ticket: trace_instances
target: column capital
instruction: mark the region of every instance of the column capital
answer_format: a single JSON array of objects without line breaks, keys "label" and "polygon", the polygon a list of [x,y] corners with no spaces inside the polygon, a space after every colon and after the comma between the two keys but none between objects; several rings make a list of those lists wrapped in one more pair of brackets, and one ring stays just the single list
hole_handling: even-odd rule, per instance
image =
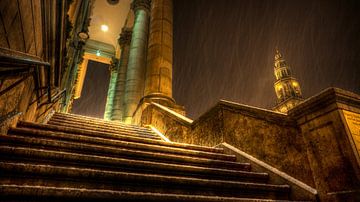
[{"label": "column capital", "polygon": [[116,70],[117,63],[120,61],[116,58],[114,57],[112,57],[112,61],[111,59],[109,67],[110,72],[112,72]]},{"label": "column capital", "polygon": [[122,31],[118,40],[118,42],[121,48],[122,47],[125,45],[130,45],[131,40],[132,36],[132,29],[130,28],[124,28],[126,27],[122,28]]},{"label": "column capital", "polygon": [[148,12],[150,12],[151,6],[151,0],[133,0],[133,2],[131,4],[131,9],[135,10],[134,11],[135,13],[138,9],[142,9]]}]

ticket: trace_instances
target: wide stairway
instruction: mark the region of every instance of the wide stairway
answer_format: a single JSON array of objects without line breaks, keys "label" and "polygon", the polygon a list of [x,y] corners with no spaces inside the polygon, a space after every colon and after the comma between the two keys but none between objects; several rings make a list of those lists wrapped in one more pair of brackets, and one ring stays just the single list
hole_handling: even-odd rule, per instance
[{"label": "wide stairway", "polygon": [[235,156],[224,154],[223,149],[176,143],[166,142],[148,128],[129,125],[76,115],[55,113],[47,124],[41,124],[25,122],[19,122],[16,128],[11,128],[6,135],[1,135],[0,142],[1,161],[0,166],[1,179],[0,186],[0,201],[168,201],[223,201],[227,202],[248,201],[256,201],[289,200],[290,187],[286,185],[273,185],[268,183],[268,174],[252,172],[249,164],[236,162]]}]

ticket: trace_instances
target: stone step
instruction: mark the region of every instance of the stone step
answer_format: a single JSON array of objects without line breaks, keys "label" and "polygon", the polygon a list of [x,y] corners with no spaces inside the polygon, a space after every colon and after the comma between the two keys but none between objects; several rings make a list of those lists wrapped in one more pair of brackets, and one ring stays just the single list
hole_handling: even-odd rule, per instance
[{"label": "stone step", "polygon": [[52,118],[51,120],[46,123],[52,125],[67,126],[71,126],[77,128],[90,130],[107,132],[118,133],[126,133],[143,135],[147,135],[154,136],[158,137],[158,135],[154,133],[151,129],[147,128],[144,128],[144,130],[137,130],[122,128],[118,128],[111,125],[107,126],[99,125],[97,124],[79,121],[59,119],[54,119]]},{"label": "stone step", "polygon": [[71,142],[82,143],[86,143],[93,144],[101,146],[111,146],[124,149],[139,150],[143,151],[156,152],[170,154],[174,154],[187,156],[198,157],[220,160],[235,161],[236,157],[232,155],[221,153],[208,152],[196,150],[194,149],[178,148],[171,145],[151,144],[145,143],[124,141],[122,140],[115,140],[111,139],[94,137],[90,136],[82,135],[75,135],[66,133],[27,129],[11,128],[8,133],[10,135],[14,135],[26,137],[41,138],[45,139],[60,140]]},{"label": "stone step", "polygon": [[67,182],[75,182],[74,184],[80,183],[83,188],[96,188],[101,184],[101,189],[107,189],[116,190],[156,192],[169,193],[195,194],[200,195],[204,194],[209,195],[225,196],[248,197],[253,198],[255,197],[260,198],[287,199],[290,189],[289,185],[277,185],[258,183],[251,183],[226,180],[213,180],[190,177],[180,177],[168,175],[148,174],[143,174],[130,172],[108,171],[86,168],[62,166],[58,166],[42,164],[22,163],[5,162],[0,164],[0,168],[2,179],[11,179],[22,176],[26,176],[27,181],[44,179],[40,181],[46,181],[46,179],[55,180],[61,180],[60,186],[69,185]]},{"label": "stone step", "polygon": [[118,134],[106,132],[101,132],[89,130],[85,130],[74,128],[67,126],[60,126],[44,124],[40,124],[20,121],[17,126],[17,129],[38,130],[44,131],[57,132],[70,133],[75,135],[78,134],[83,134],[95,137],[99,137],[103,138],[112,139],[124,140],[138,142],[154,142],[152,143],[165,142],[159,137],[152,137],[148,136],[136,135],[130,133],[126,133]]},{"label": "stone step", "polygon": [[170,146],[170,147],[187,149],[215,153],[223,153],[223,149],[196,145],[187,144],[171,142],[167,142],[160,140],[151,139],[138,137],[134,136],[120,135],[114,135],[107,133],[89,131],[74,129],[67,127],[54,126],[45,124],[38,124],[27,122],[18,122],[18,128],[12,128],[9,132],[14,131],[26,133],[31,133],[31,131],[37,132],[41,131],[46,132],[51,132],[55,133],[60,132],[64,134],[70,134],[78,136],[85,136],[97,138],[101,138],[114,140],[118,140],[130,142],[135,142],[147,144],[154,144],[164,146]]},{"label": "stone step", "polygon": [[141,131],[145,131],[145,132],[149,130],[147,127],[144,127],[136,125],[132,125],[119,122],[115,121],[111,121],[99,120],[88,118],[82,118],[70,116],[64,115],[66,116],[53,115],[50,120],[64,120],[77,122],[90,123],[96,125],[106,126],[111,127],[119,128],[128,130]]},{"label": "stone step", "polygon": [[63,126],[72,128],[76,129],[93,131],[98,132],[102,132],[114,134],[124,134],[134,136],[140,136],[146,138],[146,137],[156,139],[160,139],[160,136],[159,136],[151,131],[143,132],[127,130],[113,130],[111,127],[107,128],[100,128],[95,125],[78,123],[74,123],[70,121],[69,122],[65,121],[50,121],[46,124],[50,125],[59,126]]},{"label": "stone step", "polygon": [[107,156],[112,157],[119,157],[128,159],[143,160],[147,160],[156,162],[169,163],[180,163],[183,165],[190,165],[208,167],[231,169],[237,169],[245,171],[250,171],[250,163],[242,163],[230,161],[226,161],[203,158],[190,156],[178,155],[157,152],[153,152],[137,150],[125,149],[117,147],[109,146],[103,146],[92,144],[73,142],[58,140],[45,139],[40,137],[32,138],[14,135],[8,136],[2,136],[0,139],[0,144],[9,146],[13,145],[26,146],[31,145],[32,148],[47,148],[58,151],[71,152],[81,154],[91,154]]},{"label": "stone step", "polygon": [[79,115],[71,114],[60,113],[56,113],[50,118],[55,118],[72,120],[77,121],[75,120],[81,121],[92,122],[90,123],[108,125],[118,127],[119,127],[136,130],[146,130],[148,129],[137,125],[127,124],[117,121],[110,121],[102,119],[90,117],[83,116]]},{"label": "stone step", "polygon": [[72,201],[111,201],[134,202],[138,202],[142,201],[147,202],[276,202],[288,202],[283,200],[257,199],[232,197],[206,196],[202,195],[184,194],[155,193],[147,192],[121,191],[109,190],[96,188],[94,189],[90,189],[74,187],[61,187],[38,185],[2,184],[0,187],[0,194],[2,197],[2,201],[7,202],[13,202],[18,200],[30,202],[49,201],[55,202]]},{"label": "stone step", "polygon": [[61,126],[55,125],[43,124],[27,122],[19,121],[17,125],[17,128],[41,129],[45,130],[65,132],[69,132],[77,134],[91,134],[95,136],[98,134],[102,136],[107,136],[107,137],[115,139],[122,136],[138,138],[157,140],[162,140],[159,136],[155,135],[154,134],[150,135],[137,134],[128,132],[118,133],[108,132],[104,132],[92,130],[76,128],[73,127],[69,124]]},{"label": "stone step", "polygon": [[13,161],[17,158],[17,161],[30,161],[31,163],[40,162],[44,162],[56,165],[67,165],[65,166],[77,165],[89,168],[99,168],[120,171],[126,171],[155,174],[166,174],[176,176],[193,176],[210,179],[228,179],[248,181],[259,182],[267,182],[268,178],[268,173],[259,173],[243,171],[231,169],[224,169],[207,167],[193,166],[171,163],[162,163],[150,161],[126,159],[117,157],[110,157],[106,156],[82,154],[46,149],[40,149],[13,145],[11,146],[0,146],[0,154],[3,155],[2,159],[9,161],[9,160]]}]

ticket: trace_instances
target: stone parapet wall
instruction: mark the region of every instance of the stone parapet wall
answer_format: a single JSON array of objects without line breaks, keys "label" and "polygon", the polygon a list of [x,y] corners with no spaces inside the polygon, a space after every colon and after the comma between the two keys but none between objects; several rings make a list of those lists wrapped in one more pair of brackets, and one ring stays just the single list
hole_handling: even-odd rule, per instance
[{"label": "stone parapet wall", "polygon": [[[269,111],[265,111],[244,105],[239,105],[235,107],[233,103],[221,101],[219,103],[193,122],[188,121],[181,119],[181,116],[176,116],[151,103],[144,109],[142,117],[142,125],[152,125],[164,134],[170,141],[208,146],[214,146],[226,142],[260,159],[266,159],[266,162],[282,171],[289,173],[294,173],[298,179],[311,186],[314,185],[309,164],[300,131],[296,126],[296,122],[288,119],[285,115]],[[283,121],[279,121],[282,117]]]},{"label": "stone parapet wall", "polygon": [[355,113],[360,113],[360,96],[338,89],[330,88],[309,99],[285,114],[225,101],[221,101],[204,114],[194,121],[188,119],[165,107],[158,104],[150,103],[143,107],[143,113],[138,114],[138,121],[143,125],[152,125],[172,141],[177,142],[196,144],[207,146],[214,146],[226,142],[243,151],[259,159],[318,190],[321,201],[356,201],[359,196],[359,163],[356,149],[351,138],[350,131],[346,125],[342,110],[349,110]]},{"label": "stone parapet wall", "polygon": [[[284,172],[289,173],[296,178],[311,186],[315,186],[311,175],[311,171],[307,157],[303,139],[299,128],[285,116],[276,114],[267,115],[267,117],[261,117],[261,114],[265,115],[261,110],[253,111],[252,115],[248,113],[243,113],[245,110],[241,108],[230,107],[229,105],[225,105],[222,109],[224,124],[223,131],[224,137],[224,141],[245,152],[265,161],[269,164]],[[275,119],[283,119],[282,121]]]},{"label": "stone parapet wall", "polygon": [[320,196],[327,201],[360,201],[360,170],[359,157],[356,148],[351,147],[354,141],[343,116],[343,110],[348,110],[354,113],[360,114],[360,96],[340,89],[331,88],[322,92],[318,95],[310,98],[289,112],[289,116],[293,117],[297,120],[297,124],[301,129],[301,134],[305,143],[304,147],[307,149],[307,153],[316,187],[319,191]]}]

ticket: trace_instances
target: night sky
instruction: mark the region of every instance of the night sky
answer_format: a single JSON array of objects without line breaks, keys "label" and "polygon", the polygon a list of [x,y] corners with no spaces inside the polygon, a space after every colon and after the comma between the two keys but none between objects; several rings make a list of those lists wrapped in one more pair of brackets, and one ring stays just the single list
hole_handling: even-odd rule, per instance
[{"label": "night sky", "polygon": [[277,46],[293,70],[293,76],[299,80],[305,98],[313,95],[330,86],[334,86],[360,93],[360,1],[336,0],[338,1],[322,0],[307,1],[303,0],[279,0],[175,0],[174,29],[174,96],[177,102],[185,106],[190,117],[195,118],[199,116],[220,99],[224,99],[260,107],[271,108],[275,103],[276,99],[273,84],[275,78],[273,71],[275,48]]},{"label": "night sky", "polygon": [[105,111],[105,107],[108,88],[110,79],[109,66],[105,64],[93,61],[89,61],[86,74],[81,96],[79,99],[75,100],[73,104],[72,113],[101,118],[103,117]]},{"label": "night sky", "polygon": [[[360,94],[360,0],[338,0],[334,1],[326,0],[316,0],[312,1],[298,0],[186,0],[174,0],[174,54],[173,91],[174,97],[178,104],[185,106],[189,117],[196,118],[206,111],[220,99],[224,99],[259,107],[270,108],[275,105],[276,99],[273,84],[275,79],[273,69],[275,46],[279,49],[290,66],[294,76],[300,83],[305,98],[315,95],[325,88],[334,86]],[[91,107],[91,111],[100,110],[92,114],[102,114],[104,109],[93,101],[88,101],[86,107]],[[108,82],[109,78],[100,78],[96,76],[96,82]],[[86,78],[90,81],[95,78]]]}]

